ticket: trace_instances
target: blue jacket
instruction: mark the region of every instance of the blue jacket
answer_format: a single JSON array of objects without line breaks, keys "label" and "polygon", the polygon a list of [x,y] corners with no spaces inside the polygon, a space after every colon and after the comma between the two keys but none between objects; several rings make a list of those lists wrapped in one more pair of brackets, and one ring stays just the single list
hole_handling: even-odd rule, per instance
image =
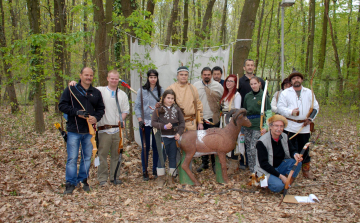
[{"label": "blue jacket", "polygon": [[[143,94],[143,98],[144,112],[144,119],[147,120],[151,121],[151,116],[154,110],[152,110],[148,107],[150,106],[154,109],[157,102],[157,101],[151,94],[148,90],[144,89],[142,90]],[[137,92],[137,97],[135,103],[135,114],[137,118],[141,118],[142,117],[141,100],[141,92],[139,88]],[[156,86],[152,91],[153,94],[157,97],[158,97],[158,93],[157,88]],[[163,94],[164,90],[165,89],[161,88],[161,95]]]}]

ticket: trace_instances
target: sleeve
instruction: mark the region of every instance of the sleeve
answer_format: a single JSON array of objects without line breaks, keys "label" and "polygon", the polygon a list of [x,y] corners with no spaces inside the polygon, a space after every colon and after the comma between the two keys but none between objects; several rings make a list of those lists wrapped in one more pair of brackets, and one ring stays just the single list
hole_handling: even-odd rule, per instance
[{"label": "sleeve", "polygon": [[141,96],[140,89],[138,89],[137,94],[137,96],[135,102],[134,111],[135,109],[135,114],[137,118],[141,118]]},{"label": "sleeve", "polygon": [[179,125],[178,132],[177,132],[180,136],[184,133],[185,127],[185,122],[183,114],[180,108],[178,107],[177,106],[178,113]]},{"label": "sleeve", "polygon": [[280,176],[280,173],[272,166],[270,164],[268,160],[268,153],[266,148],[262,142],[260,141],[258,141],[256,145],[258,158],[259,163],[261,168],[266,171],[270,174],[275,176],[278,177]]},{"label": "sleeve", "polygon": [[73,108],[72,104],[71,103],[71,98],[70,92],[68,86],[63,92],[60,98],[59,105],[59,110],[64,113],[70,116],[76,116],[76,112],[80,109],[76,108]]},{"label": "sleeve", "polygon": [[246,96],[248,95],[245,95],[243,104],[243,108],[247,109],[247,103],[246,102],[248,97]]},{"label": "sleeve", "polygon": [[121,112],[124,113],[129,114],[129,111],[130,109],[128,97],[125,92],[121,91],[119,91],[118,96],[120,99],[121,97]]},{"label": "sleeve", "polygon": [[315,98],[313,110],[314,109],[318,110],[317,111],[317,112],[313,118],[314,120],[319,112],[319,105],[317,100],[316,99],[315,94],[314,96],[314,100]]},{"label": "sleeve", "polygon": [[103,100],[102,95],[100,91],[98,91],[98,92],[100,96],[98,101],[96,105],[94,117],[98,120],[96,121],[99,122],[105,113],[105,106]]},{"label": "sleeve", "polygon": [[241,97],[240,93],[236,93],[238,94],[235,94],[234,102],[234,106],[236,109],[240,109],[241,107]]},{"label": "sleeve", "polygon": [[288,107],[286,99],[286,91],[282,91],[280,94],[279,99],[277,105],[278,112],[279,114],[284,116],[287,117],[291,116],[292,111],[293,110],[286,107]]},{"label": "sleeve", "polygon": [[279,91],[277,91],[274,95],[271,102],[271,108],[272,112],[277,113],[277,102],[276,98],[279,93]]},{"label": "sleeve", "polygon": [[158,116],[156,112],[157,110],[158,112],[158,108],[156,108],[153,113],[151,117],[151,125],[156,128],[162,130],[164,130],[164,126],[165,124],[158,121]]}]

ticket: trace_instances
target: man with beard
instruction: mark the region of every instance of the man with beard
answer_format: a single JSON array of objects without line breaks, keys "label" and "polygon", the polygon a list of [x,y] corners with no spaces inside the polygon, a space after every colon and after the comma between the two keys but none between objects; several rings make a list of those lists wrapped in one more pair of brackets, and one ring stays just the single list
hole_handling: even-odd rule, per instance
[{"label": "man with beard", "polygon": [[[279,98],[278,107],[278,113],[286,117],[289,123],[284,131],[290,139],[294,135],[301,129],[298,135],[291,139],[291,142],[297,150],[300,153],[304,145],[309,141],[310,135],[310,125],[315,118],[319,110],[319,105],[315,98],[315,94],[313,97],[311,90],[302,86],[303,79],[303,75],[299,72],[294,69],[293,68],[293,72],[288,77],[291,82],[292,86],[281,93]],[[310,162],[309,149],[307,149],[304,155],[304,159],[302,167],[303,175],[305,178],[314,179],[314,177],[310,169]],[[314,100],[313,110],[308,118],[307,116],[311,108],[312,100]]]},{"label": "man with beard", "polygon": [[[203,107],[204,130],[211,128],[220,126],[220,106],[219,102],[223,94],[224,90],[222,85],[216,81],[212,81],[212,70],[208,67],[204,67],[201,72],[201,76],[202,80],[195,82],[194,85],[196,87],[199,94],[199,97],[202,103]],[[197,170],[198,173],[205,169],[209,169],[209,156],[205,154],[202,158],[202,162],[201,166]],[[213,170],[215,165],[215,159],[214,155],[211,155],[211,159]]]},{"label": "man with beard", "polygon": [[212,75],[214,80],[218,82],[223,86],[224,84],[224,80],[222,79],[221,78],[223,74],[223,71],[221,67],[217,66],[215,66],[211,71]]}]

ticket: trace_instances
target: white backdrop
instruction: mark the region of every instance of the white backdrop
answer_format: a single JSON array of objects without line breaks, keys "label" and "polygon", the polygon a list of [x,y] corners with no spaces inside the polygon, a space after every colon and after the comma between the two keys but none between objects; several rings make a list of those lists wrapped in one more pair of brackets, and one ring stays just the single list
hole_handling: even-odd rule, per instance
[{"label": "white backdrop", "polygon": [[[165,89],[170,85],[176,81],[176,70],[183,62],[183,65],[188,67],[190,71],[190,78],[191,83],[197,82],[200,78],[202,68],[206,66],[212,68],[218,66],[227,68],[229,63],[230,47],[223,49],[221,47],[214,51],[210,49],[204,52],[202,51],[198,51],[194,54],[192,51],[188,52],[182,52],[179,50],[172,52],[170,48],[162,50],[158,46],[152,47],[148,45],[139,45],[137,40],[131,44],[131,62],[141,64],[141,66],[154,64],[159,76],[160,85]],[[131,77],[131,87],[137,91],[140,87],[140,75],[136,67],[130,71]],[[135,129],[135,140],[140,146],[140,137],[138,127],[138,122],[136,116],[132,116]],[[146,70],[143,74],[143,85],[146,81]],[[132,92],[132,101],[136,101],[136,94]],[[229,71],[226,71],[226,75],[228,75]]]}]

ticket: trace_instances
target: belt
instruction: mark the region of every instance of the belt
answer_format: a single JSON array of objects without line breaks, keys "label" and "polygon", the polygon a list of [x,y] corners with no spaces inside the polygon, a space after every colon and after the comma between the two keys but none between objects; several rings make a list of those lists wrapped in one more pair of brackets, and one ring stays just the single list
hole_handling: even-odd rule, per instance
[{"label": "belt", "polygon": [[102,126],[98,126],[98,130],[104,130],[113,128],[117,128],[120,126],[116,125],[106,125]]},{"label": "belt", "polygon": [[185,121],[185,122],[189,122],[195,120],[194,116],[187,116],[189,117],[184,117]]},{"label": "belt", "polygon": [[303,123],[307,120],[296,120],[288,118],[285,119],[287,119],[294,122],[299,123]]}]

